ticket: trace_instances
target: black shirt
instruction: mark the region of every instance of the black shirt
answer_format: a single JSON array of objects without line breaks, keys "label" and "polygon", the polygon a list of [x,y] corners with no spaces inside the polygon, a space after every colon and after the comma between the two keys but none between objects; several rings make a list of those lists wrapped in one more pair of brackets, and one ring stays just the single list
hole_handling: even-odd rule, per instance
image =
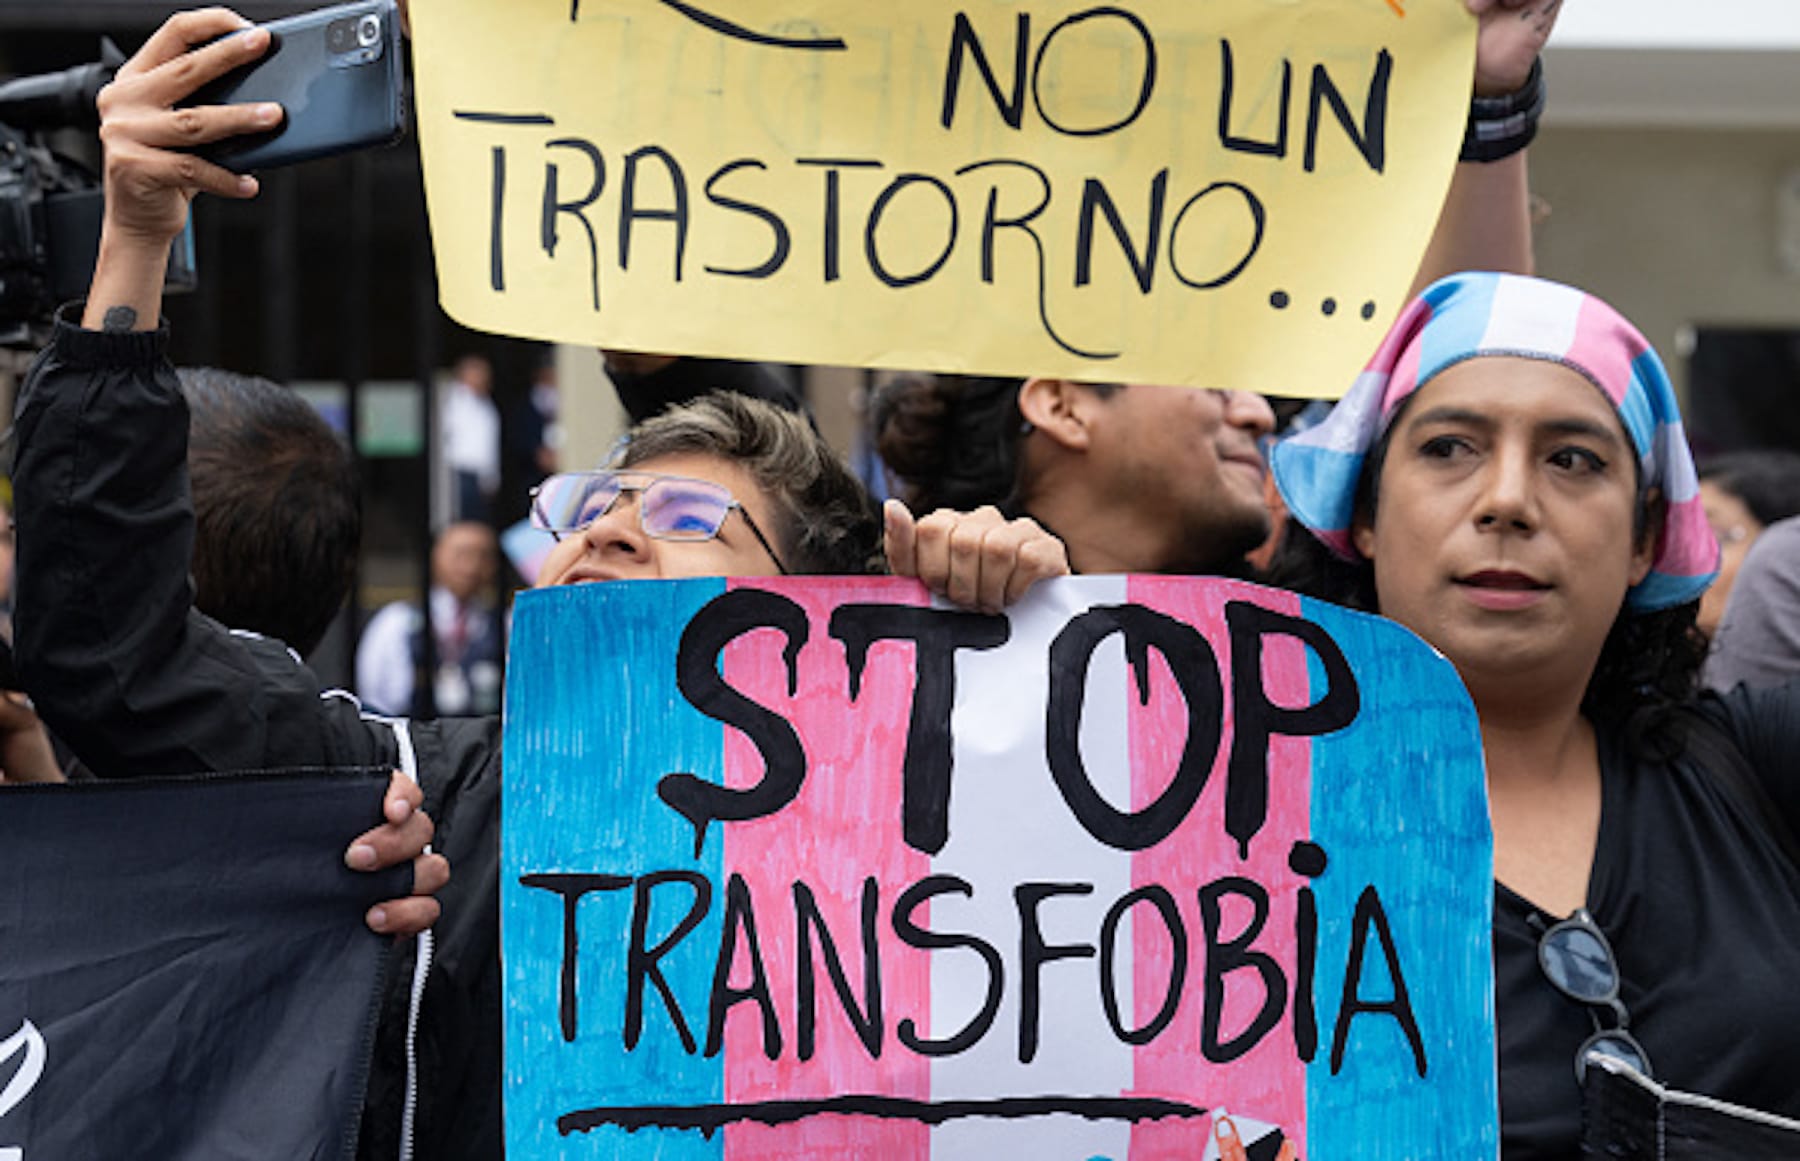
[{"label": "black shirt", "polygon": [[[1800,1116],[1800,877],[1755,805],[1689,754],[1672,762],[1632,761],[1620,736],[1601,733],[1602,811],[1586,906],[1615,949],[1632,1033],[1647,1051],[1655,1078],[1665,1085],[1792,1117]],[[1536,961],[1539,931],[1563,916],[1545,916],[1533,927],[1531,903],[1497,885],[1494,928],[1503,1156],[1508,1159],[1577,1157],[1582,1112],[1574,1068],[1576,1050],[1598,1025],[1612,1026],[1611,1009],[1591,1010],[1556,991]],[[1791,826],[1800,767],[1800,684],[1769,690],[1736,692],[1698,706],[1737,746]]]}]

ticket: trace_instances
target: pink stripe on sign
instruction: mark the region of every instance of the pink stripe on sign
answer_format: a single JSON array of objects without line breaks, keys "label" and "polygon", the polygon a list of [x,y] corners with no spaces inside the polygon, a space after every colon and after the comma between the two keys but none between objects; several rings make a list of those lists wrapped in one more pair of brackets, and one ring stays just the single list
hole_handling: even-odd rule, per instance
[{"label": "pink stripe on sign", "polygon": [[[1175,898],[1187,936],[1187,969],[1174,1019],[1162,1033],[1135,1052],[1136,1095],[1171,1098],[1281,1127],[1305,1157],[1305,1070],[1295,1051],[1292,1004],[1297,954],[1295,919],[1301,878],[1288,868],[1289,849],[1310,830],[1310,746],[1306,740],[1276,736],[1270,743],[1268,817],[1243,861],[1224,821],[1225,781],[1233,731],[1225,726],[1200,800],[1170,838],[1132,857],[1133,888],[1161,885]],[[1202,1037],[1208,957],[1198,892],[1205,886],[1235,876],[1272,886],[1267,917],[1245,951],[1270,957],[1282,973],[1279,1022],[1229,1065],[1206,1060]],[[1131,750],[1133,809],[1143,808],[1168,786],[1188,736],[1187,707],[1165,660],[1152,649],[1151,703],[1141,708],[1132,692]],[[1232,715],[1231,650],[1224,614],[1225,592],[1176,578],[1131,577],[1130,600],[1199,627],[1214,653],[1227,716]],[[1134,1028],[1143,1029],[1156,1015],[1170,989],[1173,941],[1152,903],[1132,908]],[[1262,685],[1272,703],[1296,708],[1310,702],[1306,648],[1293,636],[1266,637]],[[1225,973],[1215,1038],[1226,1046],[1243,1036],[1272,994],[1256,968],[1242,966]],[[1158,1120],[1133,1127],[1131,1158],[1199,1158],[1212,1126]],[[1219,942],[1235,941],[1255,918],[1253,902],[1238,892],[1219,896]],[[1271,590],[1238,590],[1236,598],[1253,591],[1264,608],[1299,616],[1299,597]]]},{"label": "pink stripe on sign", "polygon": [[[735,1102],[876,1094],[923,1100],[930,1096],[929,1062],[898,1045],[891,1029],[909,1015],[923,1026],[929,1011],[929,957],[899,943],[889,918],[895,896],[931,871],[929,859],[901,842],[901,769],[913,689],[911,647],[885,643],[871,648],[857,700],[849,699],[844,649],[827,631],[831,609],[850,600],[923,605],[923,591],[910,582],[850,579],[828,585],[810,577],[804,589],[791,582],[754,582],[797,601],[807,612],[812,632],[800,655],[798,697],[789,698],[780,633],[758,630],[726,647],[723,673],[730,685],[791,721],[807,753],[808,778],[794,803],[765,819],[726,825],[725,868],[742,876],[754,900],[763,964],[781,1027],[782,1047],[776,1061],[766,1059],[760,1005],[747,1001],[732,1008],[725,1027],[725,1096]],[[816,930],[812,942],[816,1044],[810,1061],[798,1059],[796,880],[810,888],[859,1008],[863,1005],[862,894],[869,875],[880,885],[876,927],[881,971],[883,1040],[879,1065],[871,1057],[839,1001]],[[724,1132],[726,1161],[800,1157],[924,1159],[929,1153],[929,1131],[923,1124],[840,1116],[817,1116],[779,1129],[741,1122]],[[725,744],[726,780],[733,787],[753,785],[763,774],[757,749],[736,729],[727,729]],[[729,979],[732,987],[748,987],[753,976],[748,948],[740,942]]]}]

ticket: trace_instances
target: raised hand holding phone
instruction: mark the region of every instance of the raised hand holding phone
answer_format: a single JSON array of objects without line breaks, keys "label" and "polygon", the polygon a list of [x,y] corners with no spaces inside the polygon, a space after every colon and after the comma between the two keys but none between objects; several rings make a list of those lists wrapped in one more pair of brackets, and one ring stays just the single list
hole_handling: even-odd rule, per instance
[{"label": "raised hand holding phone", "polygon": [[391,141],[403,130],[404,114],[398,15],[391,0],[362,0],[258,27],[228,9],[212,8],[173,15],[119,71],[97,100],[105,155],[105,210],[100,251],[83,325],[95,329],[152,329],[157,325],[168,246],[187,221],[190,202],[199,191],[238,199],[256,195],[256,179],[237,170],[291,163]]},{"label": "raised hand holding phone", "polygon": [[252,198],[259,189],[255,178],[234,173],[187,150],[230,136],[267,130],[280,122],[283,109],[276,103],[177,108],[196,88],[264,55],[270,35],[225,8],[178,13],[163,24],[98,95],[104,162],[105,209],[98,262],[81,325],[90,329],[145,330],[156,328],[169,245],[186,223],[192,198],[201,191],[232,198]]},{"label": "raised hand holding phone", "polygon": [[283,122],[260,133],[225,138],[195,148],[200,155],[238,172],[284,165],[390,143],[404,131],[405,109],[400,17],[392,0],[357,0],[263,24],[270,45],[259,58],[197,89],[185,103],[195,106],[276,102],[287,110]]}]

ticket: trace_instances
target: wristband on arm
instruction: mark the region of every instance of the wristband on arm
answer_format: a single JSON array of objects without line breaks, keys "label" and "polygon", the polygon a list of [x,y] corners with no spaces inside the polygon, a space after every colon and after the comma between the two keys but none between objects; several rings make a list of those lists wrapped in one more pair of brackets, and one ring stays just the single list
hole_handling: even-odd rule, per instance
[{"label": "wristband on arm", "polygon": [[1459,161],[1483,163],[1497,161],[1525,149],[1535,137],[1546,102],[1546,91],[1540,59],[1535,60],[1524,84],[1517,91],[1497,97],[1473,97]]}]

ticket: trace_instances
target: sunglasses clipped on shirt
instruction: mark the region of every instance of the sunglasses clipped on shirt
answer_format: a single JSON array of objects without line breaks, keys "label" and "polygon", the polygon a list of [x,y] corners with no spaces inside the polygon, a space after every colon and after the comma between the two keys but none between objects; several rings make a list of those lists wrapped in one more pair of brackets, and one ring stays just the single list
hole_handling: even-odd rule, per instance
[{"label": "sunglasses clipped on shirt", "polygon": [[1614,1016],[1613,1027],[1602,1027],[1598,1013],[1590,1011],[1596,1031],[1577,1048],[1574,1065],[1578,1083],[1585,1081],[1588,1057],[1594,1052],[1623,1062],[1648,1078],[1653,1075],[1647,1053],[1631,1033],[1629,1013],[1620,997],[1620,974],[1613,949],[1603,932],[1586,909],[1578,909],[1572,916],[1543,930],[1538,945],[1539,964],[1550,983],[1566,996],[1592,1008],[1610,1008]]},{"label": "sunglasses clipped on shirt", "polygon": [[695,542],[715,539],[732,509],[740,511],[747,526],[783,576],[790,572],[749,512],[725,486],[697,478],[648,472],[602,470],[559,474],[549,477],[531,491],[531,523],[559,540],[563,535],[578,533],[611,511],[623,494],[636,494],[639,523],[644,534],[655,539]]}]

